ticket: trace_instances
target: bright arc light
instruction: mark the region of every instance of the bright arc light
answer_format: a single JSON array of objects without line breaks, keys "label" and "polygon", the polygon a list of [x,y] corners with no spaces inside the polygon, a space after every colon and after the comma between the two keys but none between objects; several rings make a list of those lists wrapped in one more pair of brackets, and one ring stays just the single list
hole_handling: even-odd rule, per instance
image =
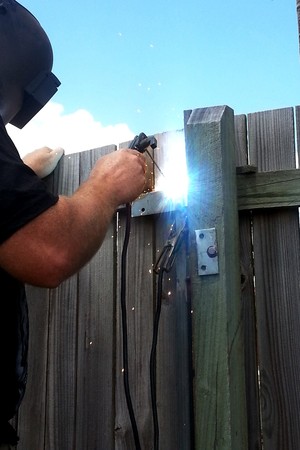
[{"label": "bright arc light", "polygon": [[185,206],[187,202],[188,184],[188,177],[186,172],[185,167],[181,167],[180,172],[179,170],[176,174],[175,171],[170,172],[170,174],[166,175],[167,179],[165,184],[162,189],[164,193],[166,198],[175,203],[179,203]]},{"label": "bright arc light", "polygon": [[183,133],[177,132],[168,144],[168,150],[167,160],[164,165],[163,172],[164,176],[161,175],[156,182],[156,189],[164,192],[166,199],[174,203],[178,203],[184,206],[187,204],[187,199],[189,180],[187,170],[185,146]]}]

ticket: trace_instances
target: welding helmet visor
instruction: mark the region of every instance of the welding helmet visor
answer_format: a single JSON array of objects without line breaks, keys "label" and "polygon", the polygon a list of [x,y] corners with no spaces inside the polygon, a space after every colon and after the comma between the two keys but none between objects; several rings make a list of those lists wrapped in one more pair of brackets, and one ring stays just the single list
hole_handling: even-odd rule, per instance
[{"label": "welding helmet visor", "polygon": [[45,32],[36,18],[25,8],[15,0],[0,0],[0,103],[3,108],[12,111],[8,122],[22,129],[43,107],[57,91],[60,82],[52,72],[53,54],[50,42]]}]

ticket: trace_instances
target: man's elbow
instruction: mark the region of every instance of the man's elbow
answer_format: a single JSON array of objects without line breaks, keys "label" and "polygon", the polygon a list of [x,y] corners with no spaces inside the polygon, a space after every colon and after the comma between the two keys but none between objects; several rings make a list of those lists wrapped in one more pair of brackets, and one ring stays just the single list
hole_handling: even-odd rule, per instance
[{"label": "man's elbow", "polygon": [[60,252],[56,252],[52,254],[48,254],[40,263],[37,263],[36,268],[32,267],[30,271],[28,271],[23,280],[26,284],[29,284],[34,286],[53,289],[58,287],[62,283],[78,271],[80,267],[74,265],[74,261],[71,255],[66,254],[63,250]]}]

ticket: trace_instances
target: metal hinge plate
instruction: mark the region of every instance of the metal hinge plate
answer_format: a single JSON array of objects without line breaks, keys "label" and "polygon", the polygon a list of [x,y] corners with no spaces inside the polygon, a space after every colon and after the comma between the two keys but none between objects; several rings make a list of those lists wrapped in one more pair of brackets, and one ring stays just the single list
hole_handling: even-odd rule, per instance
[{"label": "metal hinge plate", "polygon": [[197,249],[198,263],[198,275],[200,276],[218,274],[219,272],[218,245],[217,247],[216,228],[205,229],[195,230],[196,238]]}]

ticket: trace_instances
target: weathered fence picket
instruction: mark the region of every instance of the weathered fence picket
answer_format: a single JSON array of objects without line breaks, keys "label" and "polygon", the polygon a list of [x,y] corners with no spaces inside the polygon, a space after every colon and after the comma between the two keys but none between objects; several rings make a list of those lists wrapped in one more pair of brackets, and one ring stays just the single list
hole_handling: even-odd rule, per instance
[{"label": "weathered fence picket", "polygon": [[[300,437],[300,418],[298,413],[300,406],[300,345],[299,336],[300,314],[300,249],[298,208],[293,208],[253,212],[253,239],[258,345],[258,359],[261,389],[262,437],[264,450],[283,449],[295,450],[299,447]],[[257,165],[260,171],[295,168],[295,152],[294,119],[293,107],[279,110],[248,115],[249,152],[251,164]]]},{"label": "weathered fence picket", "polygon": [[[257,353],[256,336],[255,296],[254,279],[253,256],[252,231],[252,215],[250,210],[242,210],[239,215],[240,255],[241,285],[241,297],[243,316],[245,355],[245,374],[246,392],[247,414],[248,442],[248,450],[260,450],[261,440],[260,411],[258,389]],[[249,164],[247,134],[247,119],[245,115],[239,115],[235,117],[236,157],[236,166],[243,167]],[[244,178],[249,175],[241,175]]]}]

